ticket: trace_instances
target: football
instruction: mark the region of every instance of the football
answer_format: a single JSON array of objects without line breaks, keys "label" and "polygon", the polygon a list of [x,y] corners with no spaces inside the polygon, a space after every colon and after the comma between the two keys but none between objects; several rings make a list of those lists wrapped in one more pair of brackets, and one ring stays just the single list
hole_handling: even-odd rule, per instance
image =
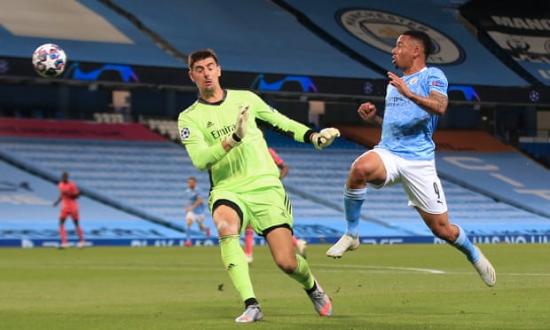
[{"label": "football", "polygon": [[48,43],[40,46],[33,52],[32,61],[34,69],[40,76],[49,78],[58,76],[63,73],[65,68],[67,59],[66,54],[63,49],[58,46],[54,44]]}]

